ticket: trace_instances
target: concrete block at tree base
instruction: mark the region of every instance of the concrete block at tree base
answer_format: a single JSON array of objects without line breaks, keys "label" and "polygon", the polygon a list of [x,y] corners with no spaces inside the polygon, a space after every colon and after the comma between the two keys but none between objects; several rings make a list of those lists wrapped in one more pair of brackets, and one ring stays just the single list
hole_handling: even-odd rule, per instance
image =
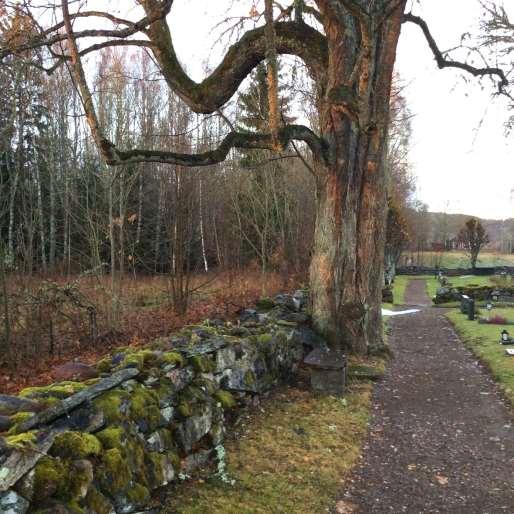
[{"label": "concrete block at tree base", "polygon": [[303,362],[310,368],[311,386],[314,391],[325,394],[340,395],[344,394],[346,382],[346,356],[342,352],[325,347],[321,347],[315,349],[309,353]]}]

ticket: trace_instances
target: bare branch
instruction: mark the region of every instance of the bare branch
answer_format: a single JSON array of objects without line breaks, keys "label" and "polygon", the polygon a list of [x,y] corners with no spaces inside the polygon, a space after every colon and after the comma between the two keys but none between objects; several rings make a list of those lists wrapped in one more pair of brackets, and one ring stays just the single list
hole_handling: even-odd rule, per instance
[{"label": "bare branch", "polygon": [[426,22],[421,18],[410,13],[404,13],[404,22],[410,22],[418,25],[421,29],[435,58],[437,64],[440,69],[447,68],[455,68],[460,69],[478,77],[487,76],[495,76],[499,79],[498,86],[498,92],[510,97],[506,90],[509,82],[503,70],[496,67],[488,67],[478,68],[466,63],[446,59],[438,47],[430,31]]},{"label": "bare branch", "polygon": [[[272,150],[274,146],[274,137],[270,134],[243,132],[230,132],[216,149],[197,154],[188,154],[169,152],[137,149],[126,151],[120,151],[111,146],[116,158],[107,164],[116,165],[144,162],[156,162],[190,167],[207,166],[223,162],[231,150],[235,148],[242,149],[265,149]],[[291,141],[296,140],[304,141],[318,158],[325,159],[326,153],[325,143],[310,128],[300,125],[288,125],[279,129],[278,136],[281,145],[284,149]]]}]

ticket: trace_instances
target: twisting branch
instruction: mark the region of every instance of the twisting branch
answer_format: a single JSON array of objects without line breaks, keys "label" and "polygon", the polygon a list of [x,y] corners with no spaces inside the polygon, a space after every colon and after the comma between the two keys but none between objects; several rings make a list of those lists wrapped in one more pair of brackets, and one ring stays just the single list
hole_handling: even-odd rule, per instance
[{"label": "twisting branch", "polygon": [[[233,131],[227,135],[220,145],[216,149],[197,154],[189,154],[138,149],[124,151],[120,150],[109,140],[104,135],[96,113],[91,92],[86,80],[85,75],[76,41],[73,35],[73,29],[69,13],[68,0],[62,0],[63,19],[70,55],[70,68],[75,85],[79,93],[91,132],[102,157],[108,165],[118,165],[145,162],[156,162],[191,167],[212,165],[224,161],[232,148],[257,149],[274,149],[274,139],[271,134],[265,134]],[[323,140],[307,127],[299,125],[289,125],[280,129],[276,136],[283,148],[293,139],[303,140],[317,157],[321,159],[326,159],[326,148]]]},{"label": "twisting branch", "polygon": [[[256,65],[266,58],[266,27],[260,27],[246,32],[239,41],[230,47],[218,67],[204,80],[200,83],[193,81],[184,70],[175,52],[171,33],[165,19],[159,19],[148,28],[149,39],[155,44],[154,56],[170,88],[195,112],[207,114],[214,112],[231,98],[241,83]],[[316,79],[323,80],[326,72],[328,59],[328,50],[325,36],[307,24],[292,22],[274,22],[276,37],[276,50],[278,54],[289,54],[296,55],[305,62]],[[149,18],[159,5],[156,0],[139,0]]]},{"label": "twisting branch", "polygon": [[[155,162],[178,165],[186,167],[193,167],[214,165],[224,161],[231,150],[236,148],[241,149],[262,149],[273,150],[275,146],[275,139],[271,134],[233,131],[228,134],[216,149],[197,154],[187,154],[170,152],[136,149],[122,152],[111,145],[111,149],[116,158],[108,164],[117,165],[144,162]],[[278,130],[277,137],[281,147],[285,148],[291,142],[295,140],[304,141],[318,158],[326,161],[327,157],[326,143],[307,127],[302,125],[286,125]]]},{"label": "twisting branch", "polygon": [[487,76],[495,76],[499,78],[498,87],[499,93],[510,97],[505,88],[510,84],[503,70],[496,67],[488,67],[478,68],[466,63],[446,59],[438,47],[432,35],[426,22],[421,18],[410,13],[405,13],[403,18],[404,22],[410,22],[418,25],[421,29],[435,58],[437,64],[440,69],[447,68],[455,68],[460,69],[478,77]]}]

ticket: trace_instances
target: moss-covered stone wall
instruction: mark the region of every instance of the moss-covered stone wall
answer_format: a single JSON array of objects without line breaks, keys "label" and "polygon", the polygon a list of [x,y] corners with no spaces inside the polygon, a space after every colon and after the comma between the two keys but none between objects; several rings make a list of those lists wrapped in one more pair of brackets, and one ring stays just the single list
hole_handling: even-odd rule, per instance
[{"label": "moss-covered stone wall", "polygon": [[65,382],[23,390],[17,397],[8,398],[3,403],[10,411],[1,413],[8,419],[7,430],[0,438],[0,513],[48,513],[127,514],[148,509],[153,491],[179,479],[218,454],[227,428],[226,413],[247,403],[256,395],[262,394],[294,371],[307,351],[322,342],[309,327],[305,293],[299,291],[292,296],[284,295],[259,302],[254,310],[245,310],[238,322],[206,321],[202,325],[189,326],[169,338],[160,339],[144,349],[122,348],[96,364],[99,377],[83,382]]}]

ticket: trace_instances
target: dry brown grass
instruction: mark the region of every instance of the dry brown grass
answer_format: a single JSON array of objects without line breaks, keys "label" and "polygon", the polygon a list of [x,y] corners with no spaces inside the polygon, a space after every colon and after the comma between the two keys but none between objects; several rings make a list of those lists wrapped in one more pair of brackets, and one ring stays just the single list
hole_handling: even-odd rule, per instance
[{"label": "dry brown grass", "polygon": [[[114,316],[109,276],[73,277],[69,279],[62,277],[28,277],[10,276],[8,285],[11,301],[11,323],[13,327],[10,344],[12,358],[9,364],[5,360],[0,367],[0,393],[14,392],[24,387],[52,382],[51,372],[57,365],[75,359],[89,363],[94,362],[117,347],[127,345],[143,345],[156,338],[168,336],[182,326],[210,318],[232,319],[240,309],[255,302],[262,294],[273,295],[281,291],[294,288],[299,282],[298,276],[285,279],[276,273],[269,273],[264,276],[256,270],[243,270],[239,272],[200,274],[191,279],[195,290],[186,315],[177,315],[172,308],[167,276],[125,276],[121,279],[118,290],[120,299],[118,316]],[[90,335],[89,317],[87,311],[71,306],[60,307],[56,310],[55,305],[28,306],[20,300],[44,287],[51,281],[62,287],[76,280],[83,302],[94,306],[97,312],[97,334],[93,341]],[[48,320],[53,317],[51,339]],[[4,336],[3,325],[0,325],[0,337]]]}]

